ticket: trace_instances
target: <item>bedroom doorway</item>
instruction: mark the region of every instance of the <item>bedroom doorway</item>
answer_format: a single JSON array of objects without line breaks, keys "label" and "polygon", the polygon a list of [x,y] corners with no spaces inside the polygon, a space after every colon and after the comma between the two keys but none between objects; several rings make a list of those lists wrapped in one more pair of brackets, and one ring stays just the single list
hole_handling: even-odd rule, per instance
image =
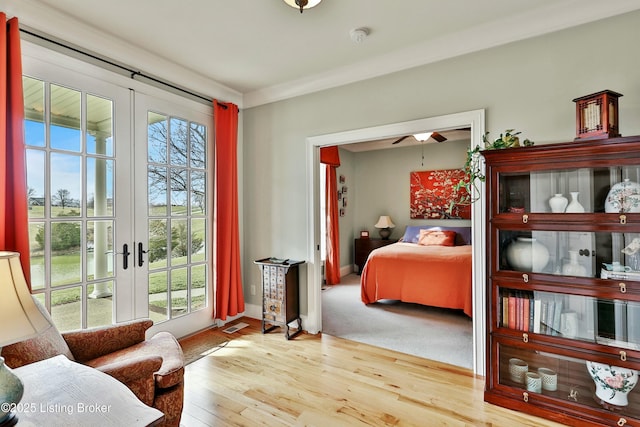
[{"label": "bedroom doorway", "polygon": [[[379,126],[311,137],[307,138],[307,151],[309,194],[308,204],[309,232],[309,252],[307,269],[308,309],[305,321],[307,330],[313,334],[322,330],[322,263],[320,255],[320,244],[323,237],[320,231],[320,222],[322,218],[319,202],[321,193],[319,183],[319,148],[324,146],[341,145],[394,137],[421,132],[454,129],[464,127],[471,128],[471,147],[481,144],[484,127],[484,109]],[[485,269],[482,255],[484,220],[484,204],[481,200],[472,206],[472,223],[474,245],[473,254],[473,305],[474,309],[473,330],[473,369],[475,374],[484,375],[484,359],[485,309],[484,287]]]}]

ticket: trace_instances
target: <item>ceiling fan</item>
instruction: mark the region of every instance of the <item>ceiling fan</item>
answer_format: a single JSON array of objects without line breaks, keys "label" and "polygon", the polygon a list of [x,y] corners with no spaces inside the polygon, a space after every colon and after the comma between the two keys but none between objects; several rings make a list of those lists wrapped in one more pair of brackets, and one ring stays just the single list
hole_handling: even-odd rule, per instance
[{"label": "ceiling fan", "polygon": [[392,145],[397,144],[409,137],[413,136],[417,141],[424,142],[431,138],[438,142],[443,142],[447,140],[447,138],[437,132],[427,132],[423,133],[410,135],[406,135],[398,139],[392,143]]}]

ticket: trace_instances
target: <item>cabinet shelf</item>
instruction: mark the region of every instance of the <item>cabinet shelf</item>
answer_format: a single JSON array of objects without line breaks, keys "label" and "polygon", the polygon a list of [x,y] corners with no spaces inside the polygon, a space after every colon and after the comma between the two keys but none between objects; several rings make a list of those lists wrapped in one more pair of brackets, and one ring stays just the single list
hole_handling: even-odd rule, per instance
[{"label": "cabinet shelf", "polygon": [[[640,424],[640,386],[635,387],[640,367],[640,251],[633,251],[634,244],[640,243],[640,195],[630,190],[624,197],[634,198],[616,205],[628,207],[626,212],[612,211],[611,188],[626,179],[631,183],[640,182],[640,137],[626,137],[510,149],[486,151],[487,219],[487,329],[488,335],[486,401],[572,425]],[[539,369],[553,373],[557,385],[555,389],[537,389]],[[529,375],[526,380],[512,375],[515,368]],[[513,360],[527,366],[514,368]],[[572,199],[579,204],[568,209]]]}]

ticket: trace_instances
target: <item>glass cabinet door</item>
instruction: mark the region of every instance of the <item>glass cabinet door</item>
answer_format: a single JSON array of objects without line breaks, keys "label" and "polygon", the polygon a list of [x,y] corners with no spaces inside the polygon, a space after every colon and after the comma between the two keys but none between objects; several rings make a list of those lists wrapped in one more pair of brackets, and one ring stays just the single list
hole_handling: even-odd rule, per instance
[{"label": "glass cabinet door", "polygon": [[561,170],[524,172],[498,174],[499,184],[498,213],[635,213],[640,212],[640,166],[581,168]]},{"label": "glass cabinet door", "polygon": [[499,241],[497,270],[510,271],[534,272],[558,275],[610,279],[621,279],[640,282],[640,232],[632,233],[625,233],[531,230],[509,230],[501,229],[498,234]]},{"label": "glass cabinet door", "polygon": [[552,349],[540,347],[534,350],[518,347],[505,341],[498,342],[497,353],[499,366],[498,375],[498,385],[519,389],[525,402],[545,400],[558,400],[581,405],[588,409],[599,411],[602,416],[610,415],[613,420],[617,420],[621,417],[640,418],[640,387],[636,387],[638,380],[638,364],[634,361],[623,361],[612,357],[604,362],[555,354]]}]

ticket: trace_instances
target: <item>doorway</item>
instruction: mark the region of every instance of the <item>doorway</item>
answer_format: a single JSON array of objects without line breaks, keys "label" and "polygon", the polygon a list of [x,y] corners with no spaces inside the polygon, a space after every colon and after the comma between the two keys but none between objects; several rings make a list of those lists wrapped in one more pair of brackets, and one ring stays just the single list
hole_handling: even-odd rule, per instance
[{"label": "doorway", "polygon": [[[322,286],[320,251],[320,224],[321,216],[319,206],[320,189],[319,184],[319,148],[325,146],[347,144],[394,137],[421,132],[469,127],[471,131],[471,148],[481,144],[485,126],[484,110],[475,110],[466,112],[385,125],[311,137],[307,138],[307,164],[309,189],[308,193],[309,247],[307,274],[308,298],[308,310],[305,322],[307,331],[317,333],[322,330],[321,284]],[[472,207],[472,225],[474,246],[473,253],[473,307],[475,315],[473,321],[473,368],[475,374],[484,375],[485,360],[484,355],[485,317],[485,267],[481,249],[484,245],[484,201],[482,197]],[[485,192],[482,186],[480,192]]]}]

